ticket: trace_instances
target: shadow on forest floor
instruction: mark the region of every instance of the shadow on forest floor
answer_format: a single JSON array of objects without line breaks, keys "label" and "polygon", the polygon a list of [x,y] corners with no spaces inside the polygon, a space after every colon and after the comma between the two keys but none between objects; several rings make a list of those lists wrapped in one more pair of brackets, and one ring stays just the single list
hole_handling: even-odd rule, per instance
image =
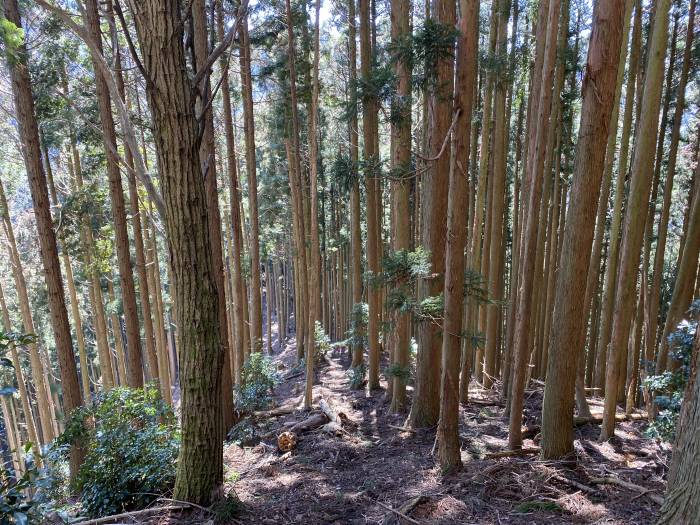
[{"label": "shadow on forest floor", "polygon": [[[296,351],[293,340],[274,358],[281,373],[291,377],[275,388],[274,407],[287,407],[292,412],[277,416],[260,414],[252,420],[257,438],[247,446],[226,444],[224,458],[227,490],[235,491],[245,509],[233,523],[258,524],[391,524],[402,523],[439,524],[651,524],[658,508],[648,496],[662,494],[670,447],[643,436],[644,421],[618,423],[616,438],[608,443],[597,443],[599,427],[590,424],[576,428],[576,461],[561,462],[543,461],[536,456],[490,458],[486,455],[507,449],[507,422],[496,392],[474,387],[470,392],[471,404],[461,408],[462,471],[443,477],[432,454],[435,430],[401,431],[406,415],[390,415],[384,392],[353,391],[349,388],[347,351],[330,354],[319,370],[314,390],[314,407],[322,397],[335,410],[348,416],[342,431],[330,434],[317,429],[299,433],[297,447],[285,454],[276,449],[279,431],[310,416],[301,409],[304,377],[293,372]],[[539,435],[535,434],[540,416],[542,386],[533,381],[527,391],[524,424],[530,428],[524,447],[537,447]],[[593,483],[592,478],[610,476],[642,486],[647,493],[628,490],[616,485]],[[600,398],[590,400],[593,414],[602,412]],[[403,507],[411,522],[389,510]]]}]

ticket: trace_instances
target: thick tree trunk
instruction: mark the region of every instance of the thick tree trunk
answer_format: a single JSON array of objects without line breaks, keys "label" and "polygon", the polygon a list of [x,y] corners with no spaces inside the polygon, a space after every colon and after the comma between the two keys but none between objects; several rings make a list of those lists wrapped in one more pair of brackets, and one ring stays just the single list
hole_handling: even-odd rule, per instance
[{"label": "thick tree trunk", "polygon": [[700,368],[697,363],[700,358],[700,330],[698,330],[695,339],[689,379],[685,392],[680,416],[677,425],[678,434],[674,446],[672,459],[668,477],[668,483],[665,500],[660,512],[657,525],[696,524],[700,515],[700,460],[700,441],[698,437],[700,433]]},{"label": "thick tree trunk", "polygon": [[193,90],[186,73],[186,63],[183,42],[183,23],[178,4],[162,0],[151,0],[138,6],[136,26],[147,76],[147,93],[153,121],[153,131],[165,204],[165,221],[172,272],[175,278],[175,298],[179,343],[182,426],[182,442],[178,460],[174,498],[200,504],[208,504],[219,495],[223,478],[222,452],[223,436],[221,394],[224,359],[220,330],[219,305],[208,218],[206,190],[200,163],[198,131]]},{"label": "thick tree trunk", "polygon": [[555,295],[551,345],[543,406],[542,455],[547,459],[561,457],[573,451],[573,419],[574,387],[578,364],[581,360],[586,331],[583,302],[579,300],[585,292],[589,261],[588,257],[593,241],[596,208],[599,198],[612,110],[615,98],[616,80],[622,35],[622,27],[619,23],[625,12],[625,0],[600,0],[595,11],[584,80],[583,105],[577,147],[572,192],[578,197],[570,202],[567,222],[562,243],[562,264],[559,271]]}]

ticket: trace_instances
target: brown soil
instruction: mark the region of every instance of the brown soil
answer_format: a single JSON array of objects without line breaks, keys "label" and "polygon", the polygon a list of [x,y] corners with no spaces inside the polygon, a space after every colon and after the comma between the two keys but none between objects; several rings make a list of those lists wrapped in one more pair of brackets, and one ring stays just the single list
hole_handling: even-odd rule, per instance
[{"label": "brown soil", "polygon": [[[299,434],[297,447],[286,455],[276,449],[276,431],[286,423],[303,420],[310,415],[299,408],[291,414],[249,420],[247,431],[256,435],[242,446],[230,442],[225,449],[226,489],[240,497],[243,509],[231,523],[260,524],[375,524],[408,523],[433,524],[651,524],[659,507],[648,496],[663,494],[670,447],[643,436],[645,422],[619,422],[616,438],[607,443],[597,443],[598,426],[588,425],[577,428],[576,458],[566,462],[541,461],[536,455],[485,459],[486,454],[507,449],[507,422],[495,392],[474,389],[470,395],[476,401],[461,409],[462,459],[465,467],[457,473],[442,475],[432,454],[435,430],[400,431],[406,416],[389,414],[384,392],[351,391],[346,371],[349,363],[345,354],[331,354],[320,368],[314,391],[314,405],[323,397],[336,411],[345,413],[350,420],[339,435],[328,435],[317,430]],[[293,343],[275,357],[281,374],[291,376],[274,391],[274,406],[301,405],[304,376],[293,374],[295,350]],[[525,425],[537,425],[542,398],[541,385],[533,383],[526,394]],[[591,478],[611,476],[640,485],[648,492],[634,492],[611,484],[595,485]],[[411,522],[391,512],[420,495],[420,503],[406,512]],[[590,399],[592,412],[602,412],[600,399]],[[524,447],[537,447],[538,436],[525,441]]]}]

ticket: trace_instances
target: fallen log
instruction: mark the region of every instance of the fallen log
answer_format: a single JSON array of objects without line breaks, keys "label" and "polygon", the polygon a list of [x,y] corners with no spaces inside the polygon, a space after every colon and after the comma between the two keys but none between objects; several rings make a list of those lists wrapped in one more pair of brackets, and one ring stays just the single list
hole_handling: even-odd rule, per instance
[{"label": "fallen log", "polygon": [[339,414],[334,411],[325,399],[321,398],[319,401],[319,407],[321,411],[325,414],[330,422],[342,423]]},{"label": "fallen log", "polygon": [[328,417],[323,412],[318,412],[311,415],[304,420],[296,423],[286,430],[296,434],[316,428],[324,424],[328,421]]},{"label": "fallen log", "polygon": [[[575,416],[573,422],[574,427],[580,427],[589,424],[601,424],[603,420],[602,414],[595,414],[590,417]],[[616,414],[615,419],[616,422],[631,421],[637,421],[646,420],[647,418],[646,414],[634,413],[628,416],[623,414]],[[524,439],[533,437],[541,431],[541,425],[533,425],[522,428],[522,436]]]},{"label": "fallen log", "polygon": [[633,483],[622,480],[620,478],[613,476],[605,476],[603,477],[599,477],[591,478],[591,482],[595,484],[611,484],[619,486],[632,491],[638,492],[639,494],[647,497],[655,503],[659,505],[662,505],[664,501],[663,497],[654,493],[654,489],[650,489]]},{"label": "fallen log", "polygon": [[252,413],[253,417],[260,419],[270,418],[277,417],[290,414],[294,412],[298,409],[298,405],[284,405],[271,410],[263,411],[257,411]]},{"label": "fallen log", "polygon": [[511,450],[507,450],[485,454],[483,458],[490,459],[518,456],[522,456],[534,454],[538,454],[541,450],[538,448],[520,448],[522,449]]}]

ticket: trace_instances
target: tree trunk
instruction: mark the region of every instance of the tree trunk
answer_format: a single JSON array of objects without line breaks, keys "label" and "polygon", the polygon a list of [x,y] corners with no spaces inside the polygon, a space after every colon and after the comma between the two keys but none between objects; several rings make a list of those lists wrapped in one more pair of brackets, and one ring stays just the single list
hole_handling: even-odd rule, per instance
[{"label": "tree trunk", "polygon": [[[393,204],[392,222],[394,231],[393,250],[397,253],[407,253],[410,249],[409,185],[411,173],[411,107],[412,103],[411,90],[411,63],[400,55],[395,58],[394,70],[397,80],[397,95],[392,104],[392,131],[393,149],[392,168],[397,180],[392,182]],[[392,316],[394,323],[394,342],[393,363],[395,374],[391,380],[393,384],[390,410],[395,413],[402,412],[406,402],[406,374],[409,363],[410,329],[410,313],[394,311]],[[410,0],[391,0],[391,39],[395,46],[411,36]],[[401,293],[407,293],[407,282],[394,283]]]},{"label": "tree trunk", "polygon": [[614,432],[618,384],[622,367],[620,360],[624,350],[623,345],[627,345],[630,327],[642,239],[653,174],[654,148],[656,141],[665,55],[668,39],[669,0],[660,0],[656,6],[653,31],[648,52],[649,58],[645,75],[641,120],[638,124],[634,158],[632,164],[629,196],[625,217],[620,265],[615,294],[615,310],[610,347],[607,358],[604,414],[600,440],[608,440]]},{"label": "tree trunk", "polygon": [[[461,337],[462,324],[465,250],[467,237],[467,212],[464,208],[469,201],[469,181],[465,166],[468,166],[474,91],[477,73],[478,25],[478,3],[474,0],[460,0],[460,35],[457,52],[457,71],[454,102],[454,110],[457,114],[456,131],[454,135],[454,149],[455,161],[451,168],[448,162],[439,167],[448,168],[449,192],[444,300],[440,417],[437,431],[438,455],[443,471],[461,466],[459,427],[459,385]],[[431,131],[434,150],[441,147],[440,141],[449,131],[450,119],[453,108],[449,91],[454,73],[452,55],[438,63],[438,85],[443,87],[441,92],[437,92],[431,98],[430,105],[436,105],[434,127]],[[434,11],[439,23],[451,26],[455,24],[455,2],[448,0],[436,1]],[[500,0],[500,8],[504,10],[503,16],[507,21],[509,0]],[[435,173],[443,179],[444,174]]]},{"label": "tree trunk", "polygon": [[[38,128],[34,110],[34,104],[30,78],[26,63],[28,55],[24,42],[18,46],[17,53],[18,59],[10,61],[9,65],[16,116],[19,128],[20,140],[23,146],[24,160],[31,193],[39,240],[51,321],[59,364],[65,414],[68,416],[82,404],[80,388],[71,337],[69,321],[64,299],[64,292],[55,234],[51,217],[46,177],[41,160]],[[5,18],[19,28],[21,23],[16,0],[6,0],[4,4]],[[76,475],[83,458],[83,451],[78,445],[72,445],[70,453],[70,467],[71,477]]]},{"label": "tree trunk", "polygon": [[162,0],[150,0],[139,7],[140,16],[135,18],[147,79],[147,93],[153,121],[153,131],[165,204],[165,221],[172,272],[175,278],[175,298],[179,343],[182,426],[182,441],[178,460],[174,498],[206,506],[219,495],[223,478],[222,452],[223,436],[221,394],[224,359],[220,330],[218,297],[208,217],[206,191],[200,163],[198,130],[192,86],[186,74],[186,62],[183,43],[183,22],[178,4]]},{"label": "tree trunk", "polygon": [[246,167],[248,178],[248,189],[250,224],[250,234],[249,251],[251,259],[250,316],[250,331],[251,343],[254,351],[260,351],[262,347],[262,319],[260,265],[259,230],[259,221],[257,187],[257,181],[255,131],[253,105],[253,91],[251,71],[250,39],[248,32],[248,14],[242,14],[240,35],[241,39],[240,73],[243,98],[244,126],[244,135],[246,147]]},{"label": "tree trunk", "polygon": [[700,356],[700,329],[695,336],[693,355],[688,383],[686,387],[681,411],[677,425],[678,434],[674,445],[665,500],[660,512],[657,525],[676,525],[684,523],[696,523],[700,512],[700,462],[698,461],[700,442],[697,437],[700,433],[700,368],[697,363]]},{"label": "tree trunk", "polygon": [[537,118],[533,118],[532,124],[536,124],[536,138],[529,148],[526,176],[529,186],[527,193],[527,212],[522,215],[525,219],[522,241],[522,257],[520,283],[520,289],[518,293],[518,307],[516,313],[514,339],[514,356],[512,390],[510,401],[509,444],[511,449],[520,448],[522,444],[521,428],[523,403],[523,397],[528,370],[531,317],[530,313],[537,248],[537,236],[544,164],[550,116],[552,92],[550,88],[555,65],[560,5],[559,0],[552,0],[548,7],[546,28],[540,33],[546,37],[540,43],[545,49],[540,82],[542,87],[537,105]]},{"label": "tree trunk", "polygon": [[[364,89],[362,102],[363,114],[364,157],[366,189],[367,224],[367,263],[369,273],[373,276],[378,276],[380,271],[381,245],[381,224],[379,220],[379,209],[381,205],[381,196],[378,179],[380,162],[378,148],[378,106],[377,95],[370,89]],[[368,286],[368,300],[369,312],[368,325],[369,367],[368,382],[370,390],[379,388],[379,374],[380,352],[379,336],[380,312],[380,290],[375,282]],[[359,0],[361,73],[363,85],[371,86],[374,72],[374,49],[371,34],[373,19],[370,12],[370,0]],[[437,395],[433,400],[437,402]],[[417,392],[416,398],[420,397]]]},{"label": "tree trunk", "polygon": [[[99,71],[99,67],[93,58],[93,67],[95,71],[95,86],[97,97],[106,159],[115,238],[115,244],[119,269],[120,283],[127,338],[127,384],[131,387],[143,387],[143,370],[139,323],[127,228],[125,206],[117,148],[116,135],[111,106],[111,99],[107,84]],[[100,53],[103,54],[97,0],[86,0],[85,5],[86,25]]]}]

